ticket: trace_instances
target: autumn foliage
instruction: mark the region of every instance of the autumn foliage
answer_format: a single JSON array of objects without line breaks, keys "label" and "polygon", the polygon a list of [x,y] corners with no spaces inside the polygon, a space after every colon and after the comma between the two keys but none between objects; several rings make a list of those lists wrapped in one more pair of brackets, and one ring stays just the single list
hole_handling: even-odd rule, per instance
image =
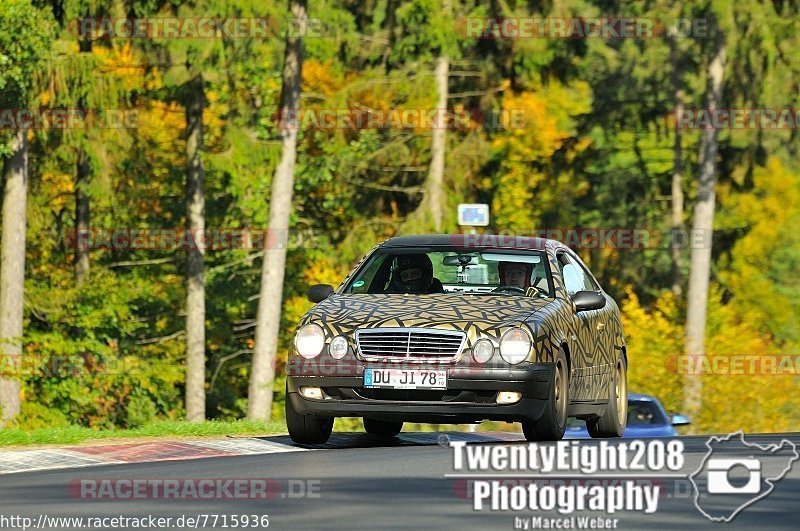
[{"label": "autumn foliage", "polygon": [[[87,188],[93,229],[171,231],[184,227],[185,115],[181,91],[191,67],[203,71],[205,93],[203,165],[206,173],[206,226],[216,229],[264,229],[281,141],[278,130],[286,12],[284,3],[249,0],[180,2],[154,0],[41,2],[4,0],[0,5],[0,107],[84,107],[133,111],[134,123],[129,127],[31,130],[27,223],[24,359],[21,367],[2,367],[3,373],[23,379],[24,405],[18,424],[28,427],[74,424],[95,427],[138,426],[159,418],[183,418],[185,259],[183,249],[126,246],[90,248],[91,268],[85,284],[74,280],[76,168],[80,151],[88,156],[92,176]],[[491,233],[529,234],[540,229],[595,228],[645,230],[652,236],[646,245],[577,248],[607,290],[620,302],[628,344],[630,390],[657,395],[671,412],[680,412],[688,361],[683,354],[689,247],[684,245],[678,269],[684,294],[672,294],[671,223],[675,87],[680,86],[687,108],[701,108],[710,41],[698,34],[679,39],[479,39],[458,29],[468,18],[640,16],[669,21],[674,8],[621,1],[610,14],[607,2],[445,2],[438,0],[363,2],[309,2],[315,31],[305,39],[301,110],[310,116],[431,112],[436,103],[433,63],[439,53],[450,57],[448,111],[470,117],[467,123],[448,130],[444,182],[444,232],[457,232],[456,205],[465,201],[491,205]],[[796,163],[800,140],[795,130],[721,130],[717,200],[707,338],[709,371],[703,375],[703,406],[690,428],[694,432],[800,430],[798,360],[794,372],[721,373],[712,361],[747,356],[800,357],[800,173]],[[295,323],[310,306],[304,295],[309,283],[338,283],[361,256],[381,240],[399,234],[430,232],[433,226],[420,206],[431,157],[431,129],[417,124],[330,125],[310,118],[300,127],[281,325],[275,410],[281,416],[282,371]],[[228,419],[244,416],[263,241],[206,253],[207,416]],[[799,15],[775,12],[771,2],[739,2],[722,21],[732,44],[725,79],[725,107],[795,107],[800,67],[798,36],[780,29]],[[83,17],[130,15],[142,17],[263,17],[278,24],[260,39],[93,39],[89,48],[70,29],[70,22]],[[700,131],[685,130],[681,150],[684,229],[691,225]],[[713,6],[693,1],[681,6],[683,18],[704,17]],[[33,71],[18,68],[39,46],[43,62]],[[34,27],[13,17],[22,6],[42,20]],[[0,127],[0,156],[7,157],[8,132]],[[16,52],[22,63],[6,63]]]}]

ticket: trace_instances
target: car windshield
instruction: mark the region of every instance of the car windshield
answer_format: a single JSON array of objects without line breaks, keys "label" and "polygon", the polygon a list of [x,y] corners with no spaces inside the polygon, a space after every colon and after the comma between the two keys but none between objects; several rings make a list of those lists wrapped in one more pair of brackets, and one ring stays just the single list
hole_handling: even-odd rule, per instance
[{"label": "car windshield", "polygon": [[667,420],[655,403],[647,401],[636,401],[630,400],[628,410],[628,418],[627,422],[629,426],[634,425],[662,425],[667,424]]},{"label": "car windshield", "polygon": [[514,252],[488,250],[438,249],[395,249],[389,250],[379,249],[368,259],[344,289],[343,293],[360,294],[432,294],[457,293],[477,295],[552,297],[552,282],[544,253],[540,251]]}]

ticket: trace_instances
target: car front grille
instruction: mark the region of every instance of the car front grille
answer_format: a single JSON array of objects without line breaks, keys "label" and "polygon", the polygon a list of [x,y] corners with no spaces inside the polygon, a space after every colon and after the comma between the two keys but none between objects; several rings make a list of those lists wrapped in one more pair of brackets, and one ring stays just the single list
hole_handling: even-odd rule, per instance
[{"label": "car front grille", "polygon": [[431,362],[445,362],[454,361],[460,354],[466,340],[465,332],[420,328],[376,328],[357,330],[356,335],[356,341],[360,355],[364,360],[381,361],[408,361]]}]

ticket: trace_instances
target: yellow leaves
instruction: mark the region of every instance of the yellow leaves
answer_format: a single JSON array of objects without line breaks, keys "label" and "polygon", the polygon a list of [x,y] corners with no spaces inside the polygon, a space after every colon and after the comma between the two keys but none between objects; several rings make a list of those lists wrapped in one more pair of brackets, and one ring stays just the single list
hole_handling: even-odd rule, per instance
[{"label": "yellow leaves", "polygon": [[167,274],[162,277],[165,285],[179,285],[183,283],[184,279],[182,275],[174,274]]},{"label": "yellow leaves", "polygon": [[161,332],[167,329],[169,325],[169,320],[167,316],[162,316],[155,321],[155,331]]},{"label": "yellow leaves", "polygon": [[[333,261],[326,257],[318,256],[310,261],[307,268],[301,273],[299,285],[303,286],[307,286],[315,284],[329,284],[336,285],[343,277],[345,272],[341,270],[341,266],[337,266]],[[295,326],[301,318],[313,305],[305,296],[291,296],[286,298],[283,304],[283,321],[290,326]]]},{"label": "yellow leaves", "polygon": [[734,306],[721,304],[720,290],[714,288],[710,294],[705,362],[684,356],[684,317],[679,314],[674,296],[669,291],[662,294],[650,308],[643,307],[629,286],[620,311],[626,337],[629,363],[628,381],[630,392],[641,392],[657,396],[669,411],[678,412],[682,410],[683,386],[687,377],[699,373],[703,384],[702,407],[698,417],[693,419],[692,432],[726,432],[742,429],[748,432],[785,431],[789,429],[786,409],[791,408],[796,389],[793,375],[768,374],[757,370],[748,370],[748,365],[738,374],[723,370],[713,370],[713,367],[730,367],[735,360],[744,356],[768,356],[780,353],[774,341],[741,316]]},{"label": "yellow leaves", "polygon": [[[272,92],[279,91],[281,87],[281,83],[278,80],[274,79],[267,79],[265,83],[265,88],[266,86],[267,91]],[[307,63],[307,61],[304,65],[304,67]]]},{"label": "yellow leaves", "polygon": [[[170,154],[172,165],[183,165],[184,142],[182,137],[185,127],[185,119],[183,107],[174,102],[167,103],[153,100],[138,109],[137,118],[138,133],[141,139],[151,145],[155,153]],[[155,163],[154,170],[158,167]]]},{"label": "yellow leaves", "polygon": [[302,74],[303,80],[303,91],[320,94],[328,98],[334,95],[342,86],[342,80],[333,76],[330,72],[332,65],[332,61],[327,61],[323,63],[314,59],[310,59],[304,62]]},{"label": "yellow leaves", "polygon": [[492,200],[492,209],[498,221],[505,229],[524,230],[532,228],[532,218],[531,205],[534,200],[533,191],[537,184],[546,178],[542,174],[531,171],[527,172],[518,167],[513,167],[506,173],[500,176],[497,182],[497,188]]},{"label": "yellow leaves", "polygon": [[142,88],[144,84],[144,67],[141,60],[135,52],[130,42],[126,42],[122,44],[110,47],[100,46],[94,46],[91,52],[100,59],[102,71],[115,77],[122,86],[121,88],[127,92]]},{"label": "yellow leaves", "polygon": [[549,113],[547,101],[537,93],[524,92],[519,94],[507,94],[503,101],[503,112],[511,118],[511,126],[493,140],[492,147],[502,154],[505,172],[499,175],[496,181],[492,210],[495,214],[498,225],[505,229],[518,230],[531,230],[535,221],[531,208],[534,192],[542,181],[546,180],[546,176],[539,171],[533,170],[530,165],[540,160],[549,158],[563,143],[568,136],[567,132],[559,129],[555,118]]},{"label": "yellow leaves", "polygon": [[[183,153],[181,136],[185,128],[185,119],[183,107],[174,102],[167,103],[156,100],[150,100],[147,105],[139,108],[137,115],[137,124],[140,137],[155,144],[154,148],[163,153]],[[184,164],[176,160],[175,164]]]},{"label": "yellow leaves", "polygon": [[[731,431],[742,429],[748,432],[767,432],[786,431],[790,428],[785,410],[792,407],[797,390],[794,374],[773,374],[759,369],[762,365],[753,363],[752,368],[743,361],[740,375],[724,370],[703,376],[703,408],[695,422],[696,428],[702,431]],[[761,333],[748,321],[738,320],[735,309],[728,305],[719,309],[723,324],[715,334],[709,334],[707,342],[707,355],[711,366],[735,367],[733,360],[756,356],[763,357],[778,354],[773,340]],[[714,362],[719,357],[722,363]]]},{"label": "yellow leaves", "polygon": [[503,110],[515,117],[520,126],[511,128],[508,132],[497,139],[497,145],[508,148],[508,156],[510,160],[526,161],[539,157],[549,157],[560,147],[569,135],[566,131],[559,129],[556,118],[549,112],[547,100],[539,95],[531,92],[524,92],[518,95],[510,94],[505,97],[503,103]]},{"label": "yellow leaves", "polygon": [[[511,160],[527,161],[533,158],[549,157],[562,146],[565,140],[574,134],[573,117],[590,111],[591,103],[591,92],[587,83],[579,81],[567,86],[554,80],[535,91],[527,91],[516,94],[508,93],[503,100],[503,111],[512,118],[512,125],[506,133],[498,137],[495,147],[508,147]],[[583,150],[588,146],[589,140],[584,140],[581,145]]]},{"label": "yellow leaves", "polygon": [[310,263],[308,268],[303,272],[301,277],[306,285],[319,284],[329,284],[333,285],[337,284],[342,277],[342,271],[329,258],[317,258]]},{"label": "yellow leaves", "polygon": [[206,92],[207,105],[204,110],[203,117],[205,137],[205,145],[211,148],[221,142],[224,133],[225,121],[224,117],[229,113],[229,105],[220,101],[220,96],[218,92],[214,90],[210,90]]},{"label": "yellow leaves", "polygon": [[570,161],[578,154],[584,151],[590,147],[592,143],[592,139],[587,137],[577,139],[573,148],[569,154],[569,159]]},{"label": "yellow leaves", "polygon": [[629,391],[656,395],[668,409],[679,409],[682,393],[682,380],[677,369],[679,355],[682,351],[683,328],[677,321],[675,300],[671,293],[665,293],[657,300],[651,309],[643,308],[630,285],[626,290],[627,298],[622,302],[621,314],[624,332],[626,336],[629,365],[628,373]]},{"label": "yellow leaves", "polygon": [[718,276],[733,295],[731,303],[739,315],[748,320],[757,328],[767,328],[780,335],[797,338],[799,325],[793,304],[797,304],[797,290],[794,277],[787,275],[792,257],[800,256],[800,238],[795,227],[800,219],[800,176],[787,168],[779,159],[774,157],[768,160],[765,167],[756,169],[753,174],[754,188],[752,192],[721,197],[722,209],[732,220],[730,224],[745,225],[749,231],[733,247],[729,267],[722,267]]},{"label": "yellow leaves", "polygon": [[304,297],[300,296],[287,297],[284,302],[283,307],[283,320],[291,326],[296,326],[296,325],[304,314],[314,305]]},{"label": "yellow leaves", "polygon": [[[591,104],[591,90],[586,82],[576,82],[570,85],[564,85],[556,81],[552,81],[534,90],[505,94],[502,109],[507,121],[506,128],[495,137],[492,146],[501,162],[501,169],[494,183],[493,211],[498,228],[524,231],[534,229],[545,213],[558,210],[561,204],[586,193],[589,185],[583,181],[576,181],[572,174],[551,172],[552,165],[550,159],[556,152],[564,147],[567,140],[575,136],[574,117],[589,111]],[[587,148],[592,141],[588,139],[581,139],[566,153],[568,160]]]},{"label": "yellow leaves", "polygon": [[64,208],[71,200],[74,189],[74,180],[73,176],[62,172],[52,171],[47,171],[42,173],[42,186],[49,191],[48,193],[52,199],[49,205],[54,211],[58,211]]},{"label": "yellow leaves", "polygon": [[145,89],[149,91],[157,90],[163,87],[163,74],[160,69],[154,67],[147,77],[145,84]]},{"label": "yellow leaves", "polygon": [[542,87],[542,93],[545,99],[551,103],[549,107],[553,115],[558,121],[560,127],[571,130],[573,126],[573,118],[579,115],[588,113],[591,109],[592,95],[591,87],[587,82],[579,80],[567,85],[552,81]]}]

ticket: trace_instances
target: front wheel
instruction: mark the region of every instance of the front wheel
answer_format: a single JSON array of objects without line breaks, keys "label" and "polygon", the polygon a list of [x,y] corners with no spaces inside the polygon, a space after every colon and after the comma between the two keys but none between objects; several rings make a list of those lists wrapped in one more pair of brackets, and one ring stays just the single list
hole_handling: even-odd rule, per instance
[{"label": "front wheel", "polygon": [[330,417],[324,417],[312,414],[304,415],[298,412],[294,407],[288,391],[285,397],[285,403],[286,421],[289,435],[293,442],[300,444],[323,444],[328,441],[332,432],[334,418]]},{"label": "front wheel", "polygon": [[602,438],[621,437],[625,429],[627,422],[627,364],[621,356],[617,361],[610,387],[609,399],[606,411],[602,417],[587,421],[587,430],[592,438]]},{"label": "front wheel", "polygon": [[565,432],[567,417],[567,407],[569,402],[568,391],[568,366],[565,351],[560,347],[553,372],[550,393],[542,415],[537,421],[522,421],[523,433],[528,441],[554,441],[562,439]]},{"label": "front wheel", "polygon": [[365,430],[368,434],[383,437],[394,437],[398,435],[402,429],[403,422],[385,421],[367,418],[363,418],[363,423]]}]

